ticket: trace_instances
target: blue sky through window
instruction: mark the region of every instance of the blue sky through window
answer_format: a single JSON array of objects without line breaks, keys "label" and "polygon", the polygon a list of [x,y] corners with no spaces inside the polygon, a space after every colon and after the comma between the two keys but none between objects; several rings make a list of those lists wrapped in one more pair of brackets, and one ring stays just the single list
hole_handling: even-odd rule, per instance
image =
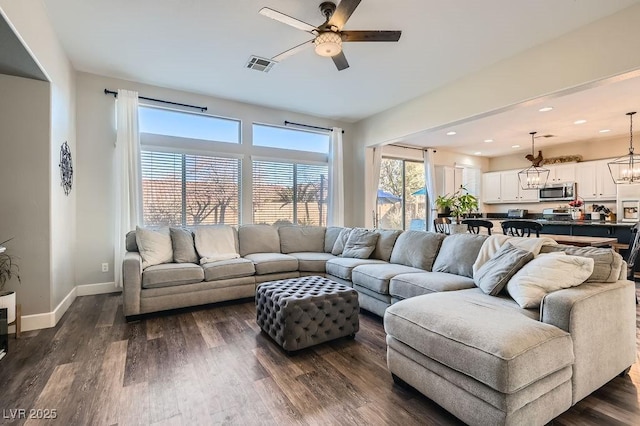
[{"label": "blue sky through window", "polygon": [[258,146],[294,150],[326,154],[329,152],[329,146],[330,138],[329,134],[314,132],[257,124],[253,124],[253,145]]},{"label": "blue sky through window", "polygon": [[226,119],[208,115],[191,113],[147,106],[139,106],[139,114],[140,132],[155,134],[221,142],[236,143],[240,142],[240,120]]}]

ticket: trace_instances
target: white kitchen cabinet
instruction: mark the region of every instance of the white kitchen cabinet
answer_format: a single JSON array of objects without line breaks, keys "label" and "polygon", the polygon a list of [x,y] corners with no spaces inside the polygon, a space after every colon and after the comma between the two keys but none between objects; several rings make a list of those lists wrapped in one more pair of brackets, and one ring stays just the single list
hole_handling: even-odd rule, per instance
[{"label": "white kitchen cabinet", "polygon": [[438,196],[451,195],[457,191],[459,187],[463,184],[462,179],[462,169],[454,167],[444,166],[435,166],[435,172],[436,192]]},{"label": "white kitchen cabinet", "polygon": [[577,194],[586,201],[603,200],[615,200],[617,192],[616,185],[611,177],[607,163],[611,160],[599,160],[580,163],[576,165],[576,172]]},{"label": "white kitchen cabinet", "polygon": [[483,179],[482,194],[484,203],[501,203],[501,172],[493,172],[491,173],[483,173]]},{"label": "white kitchen cabinet", "polygon": [[547,184],[555,184],[559,183],[572,182],[576,181],[576,164],[572,163],[571,164],[555,165],[543,166],[550,170],[549,176]]},{"label": "white kitchen cabinet", "polygon": [[484,173],[483,178],[483,186],[482,190],[484,203],[513,203],[538,202],[538,190],[525,190],[521,189],[518,174],[519,170],[511,170],[508,171]]}]

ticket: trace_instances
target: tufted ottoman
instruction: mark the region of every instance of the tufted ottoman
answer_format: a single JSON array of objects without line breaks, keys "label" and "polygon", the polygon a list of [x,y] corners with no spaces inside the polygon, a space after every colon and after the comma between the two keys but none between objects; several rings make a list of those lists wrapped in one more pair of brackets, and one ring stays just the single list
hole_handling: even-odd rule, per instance
[{"label": "tufted ottoman", "polygon": [[286,351],[294,351],[345,336],[354,336],[359,329],[359,313],[358,294],[354,289],[319,276],[309,276],[299,278],[262,283],[257,287],[256,298],[257,324]]}]

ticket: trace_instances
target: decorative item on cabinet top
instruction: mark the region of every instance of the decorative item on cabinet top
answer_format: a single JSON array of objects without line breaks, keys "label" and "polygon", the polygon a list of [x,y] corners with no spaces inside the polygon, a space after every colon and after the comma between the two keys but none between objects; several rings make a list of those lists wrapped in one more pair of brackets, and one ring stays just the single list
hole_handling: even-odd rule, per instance
[{"label": "decorative item on cabinet top", "polygon": [[581,162],[583,159],[582,155],[564,155],[566,156],[562,156],[547,158],[545,158],[543,162],[544,165],[558,164],[567,163],[577,162]]}]

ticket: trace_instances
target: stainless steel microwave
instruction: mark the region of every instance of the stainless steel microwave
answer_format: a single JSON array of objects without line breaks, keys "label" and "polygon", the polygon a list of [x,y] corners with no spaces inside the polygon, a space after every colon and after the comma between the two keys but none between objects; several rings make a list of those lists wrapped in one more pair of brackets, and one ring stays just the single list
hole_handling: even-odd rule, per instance
[{"label": "stainless steel microwave", "polygon": [[575,199],[576,193],[576,182],[566,182],[564,183],[559,183],[547,185],[539,189],[539,201],[558,201],[571,200]]}]

